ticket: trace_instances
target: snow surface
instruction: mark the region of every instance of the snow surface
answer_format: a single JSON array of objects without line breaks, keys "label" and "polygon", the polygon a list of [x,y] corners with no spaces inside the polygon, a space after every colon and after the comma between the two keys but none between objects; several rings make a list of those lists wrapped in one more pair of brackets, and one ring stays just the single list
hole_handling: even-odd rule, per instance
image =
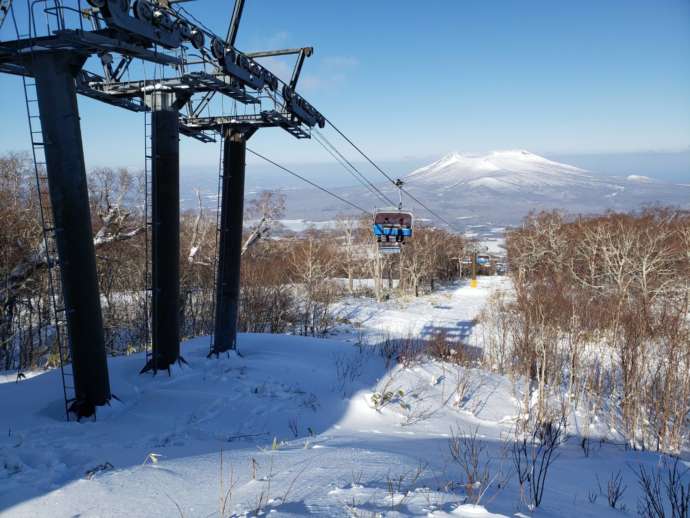
[{"label": "snow surface", "polygon": [[[145,360],[141,355],[109,359],[112,389],[121,401],[100,412],[96,421],[64,422],[59,372],[53,370],[16,383],[7,375],[0,385],[0,514],[4,517],[104,517],[113,516],[210,517],[223,515],[324,516],[397,516],[472,517],[527,516],[515,479],[502,489],[490,487],[479,507],[465,501],[461,471],[450,460],[447,440],[452,426],[477,433],[486,443],[493,473],[511,468],[503,454],[503,441],[510,438],[522,387],[505,377],[476,368],[464,368],[429,360],[407,367],[387,365],[374,348],[381,340],[410,335],[425,336],[443,330],[477,348],[482,346],[475,319],[491,293],[511,288],[505,278],[482,278],[478,289],[459,284],[424,297],[377,303],[368,299],[347,299],[336,308],[340,323],[328,339],[256,334],[240,335],[238,355],[206,360],[209,338],[190,339],[182,347],[187,364],[155,377],[138,373]],[[631,452],[610,444],[596,444],[589,458],[584,457],[575,437],[564,446],[549,478],[543,503],[534,516],[620,516],[620,512],[607,507],[605,495],[590,504],[589,493],[598,493],[596,475],[604,486],[611,473],[621,469],[628,489],[622,500],[632,510],[638,494],[629,464],[643,462],[650,466],[659,458],[652,454]],[[372,394],[386,391],[394,395],[386,406],[374,408]],[[468,387],[461,397],[456,389],[461,382]]]},{"label": "snow surface", "polygon": [[277,221],[289,230],[296,232],[301,232],[311,228],[315,228],[320,230],[331,229],[336,226],[337,222],[332,220],[326,221],[313,221],[301,219],[282,219]]}]

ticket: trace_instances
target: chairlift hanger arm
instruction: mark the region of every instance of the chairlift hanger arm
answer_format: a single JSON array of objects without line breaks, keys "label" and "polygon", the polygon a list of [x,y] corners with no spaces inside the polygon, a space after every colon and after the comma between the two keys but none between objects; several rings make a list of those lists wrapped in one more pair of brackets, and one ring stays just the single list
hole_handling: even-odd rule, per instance
[{"label": "chairlift hanger arm", "polygon": [[402,198],[403,192],[403,188],[404,182],[400,179],[396,179],[395,184],[396,187],[398,187],[399,193],[399,200],[398,209],[402,211],[403,205],[403,196]]}]

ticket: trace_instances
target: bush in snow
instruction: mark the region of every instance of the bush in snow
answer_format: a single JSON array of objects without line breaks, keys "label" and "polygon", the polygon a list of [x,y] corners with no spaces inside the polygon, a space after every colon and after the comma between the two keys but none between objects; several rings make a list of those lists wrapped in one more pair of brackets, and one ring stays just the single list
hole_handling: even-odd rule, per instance
[{"label": "bush in snow", "polygon": [[690,518],[690,468],[684,467],[684,463],[677,457],[672,460],[664,456],[659,468],[646,470],[642,465],[637,471],[638,483],[642,491],[642,496],[638,503],[638,513],[642,516],[653,518]]},{"label": "bush in snow", "polygon": [[565,439],[565,420],[542,422],[532,419],[529,424],[527,431],[520,433],[513,444],[512,451],[513,464],[519,481],[522,500],[531,510],[541,505],[549,469],[559,455],[557,451]]}]

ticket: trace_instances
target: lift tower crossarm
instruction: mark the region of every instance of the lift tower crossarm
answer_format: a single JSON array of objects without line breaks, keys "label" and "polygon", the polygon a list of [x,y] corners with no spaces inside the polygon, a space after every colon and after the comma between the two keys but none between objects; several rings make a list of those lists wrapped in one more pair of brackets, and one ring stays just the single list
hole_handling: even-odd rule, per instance
[{"label": "lift tower crossarm", "polygon": [[261,51],[245,53],[246,56],[253,58],[259,58],[280,56],[300,54],[302,52],[306,52],[306,57],[310,57],[313,53],[313,47],[307,47],[305,48],[296,48],[286,49],[267,51]]},{"label": "lift tower crossarm", "polygon": [[226,38],[226,42],[229,46],[234,47],[244,6],[245,0],[236,0],[235,3],[233,12],[228,31]]},{"label": "lift tower crossarm", "polygon": [[299,53],[291,79],[289,85],[293,92],[296,88],[304,61],[306,57],[310,57],[313,53],[313,48],[309,47],[307,48],[303,48]]},{"label": "lift tower crossarm", "polygon": [[289,85],[289,86],[294,92],[298,81],[305,58],[313,56],[314,47],[304,47],[302,48],[296,48],[266,51],[262,51],[247,53],[245,55],[252,58],[260,58],[282,56],[293,55],[297,54],[298,56]]}]

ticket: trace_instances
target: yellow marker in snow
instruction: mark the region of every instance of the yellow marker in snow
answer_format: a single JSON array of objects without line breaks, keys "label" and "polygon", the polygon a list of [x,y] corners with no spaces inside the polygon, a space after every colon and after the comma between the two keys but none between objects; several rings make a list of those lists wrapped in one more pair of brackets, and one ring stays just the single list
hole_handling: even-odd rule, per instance
[{"label": "yellow marker in snow", "polygon": [[478,284],[477,275],[477,254],[475,251],[472,256],[472,275],[470,285],[471,288],[477,288]]}]

